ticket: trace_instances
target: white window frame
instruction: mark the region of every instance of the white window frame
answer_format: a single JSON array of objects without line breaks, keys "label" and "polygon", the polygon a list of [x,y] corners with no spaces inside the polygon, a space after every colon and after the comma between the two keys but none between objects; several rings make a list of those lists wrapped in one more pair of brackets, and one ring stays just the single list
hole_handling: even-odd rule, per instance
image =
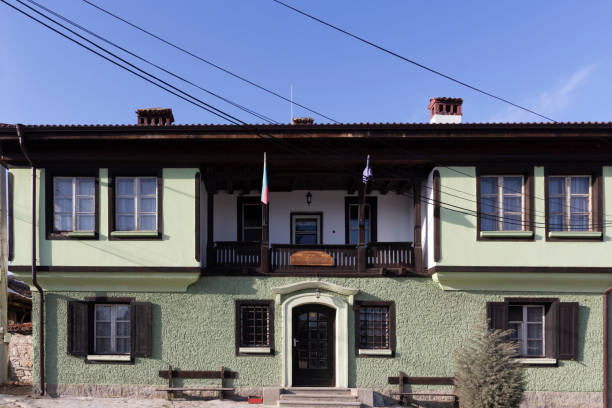
[{"label": "white window frame", "polygon": [[[158,178],[154,176],[144,176],[140,177],[116,177],[115,182],[116,183],[115,212],[115,229],[121,231],[118,227],[120,215],[129,215],[134,217],[134,222],[133,229],[125,230],[126,231],[159,231],[159,221],[158,216],[159,204],[158,199],[159,193]],[[134,213],[123,213],[119,212],[119,198],[134,198]],[[140,215],[151,215],[155,216],[155,230],[144,230],[140,228]],[[119,194],[118,187],[119,180],[132,180],[134,187],[134,193],[130,195],[122,194],[124,195]],[[141,194],[141,188],[140,184],[142,179],[151,179],[155,180],[155,193],[145,195]],[[155,198],[155,212],[143,212],[140,208],[140,202],[141,198]]]},{"label": "white window frame", "polygon": [[[53,231],[58,232],[91,232],[95,231],[96,205],[95,177],[73,177],[59,176],[57,177],[53,177]],[[71,215],[72,219],[72,230],[62,230],[56,229],[55,220],[55,214],[61,214],[68,215],[68,212],[56,212],[55,210],[56,200],[59,198],[64,199],[69,198],[71,199],[72,207]],[[56,194],[56,180],[71,180],[72,190],[70,196],[66,195],[60,195]],[[92,230],[82,230],[78,229],[78,215],[92,215],[94,218],[94,224]],[[77,182],[80,180],[92,180],[94,190],[92,195],[78,194],[77,189]],[[87,197],[92,198],[93,204],[93,208],[91,212],[87,212],[79,211],[78,208],[77,201],[79,197]]]},{"label": "white window frame", "polygon": [[[588,215],[587,227],[586,231],[593,231],[592,218],[592,177],[589,175],[575,175],[549,175],[548,186],[553,178],[564,178],[564,194],[550,194],[550,187],[549,187],[548,195],[549,199],[562,197],[563,199],[562,212],[550,213],[550,204],[546,203],[549,205],[548,223],[550,231],[573,231],[571,223],[571,218],[572,214],[584,215]],[[571,179],[575,177],[580,178],[588,178],[588,194],[580,193],[581,194],[571,192]],[[572,196],[577,197],[585,197],[588,195],[588,209],[586,213],[582,212],[572,212],[571,200]],[[551,217],[557,215],[562,215],[566,224],[560,229],[556,229],[550,228],[550,221]]]},{"label": "white window frame", "polygon": [[[521,336],[517,337],[519,341],[519,355],[522,357],[544,357],[546,353],[545,344],[546,344],[545,333],[545,309],[544,305],[524,305],[510,304],[509,307],[522,307],[522,321],[508,321],[508,325],[517,324],[521,325]],[[542,338],[540,339],[528,337],[528,324],[541,324],[542,328]],[[534,341],[536,340],[541,340],[542,344],[542,354],[537,355],[528,353],[528,341]],[[535,308],[541,309],[542,313],[542,322],[528,322],[528,309]]]},{"label": "white window frame", "polygon": [[[480,189],[481,189],[479,198],[481,209],[482,207],[482,199],[486,197],[496,197],[497,201],[497,209],[498,211],[496,215],[486,214],[481,210],[481,221],[488,216],[497,218],[497,229],[492,231],[526,231],[525,218],[525,196],[524,192],[525,188],[525,176],[518,174],[505,174],[501,175],[489,174],[479,176],[480,178],[479,183],[481,183]],[[504,193],[503,188],[503,181],[504,177],[513,178],[521,177],[521,192],[516,192]],[[504,196],[513,197],[521,197],[521,209],[520,213],[516,211],[505,211],[504,206]],[[506,215],[520,215],[521,216],[519,228],[518,230],[504,230],[504,222],[506,218]],[[496,193],[482,193],[482,178],[496,178]],[[481,231],[490,231],[488,230],[483,230],[481,226]]]},{"label": "white window frame", "polygon": [[323,241],[322,239],[321,222],[321,218],[322,218],[321,214],[310,214],[305,213],[301,214],[291,214],[291,222],[292,230],[291,234],[292,244],[296,244],[296,229],[297,221],[301,219],[310,220],[315,219],[317,224],[317,243],[312,245],[321,245]]},{"label": "white window frame", "polygon": [[[127,355],[131,354],[132,345],[131,336],[131,323],[132,315],[130,309],[130,320],[117,320],[117,306],[125,306],[130,307],[130,304],[118,304],[98,303],[94,305],[94,354],[115,355]],[[110,336],[97,336],[97,322],[109,322],[111,331]],[[111,316],[110,320],[98,320],[97,317],[96,308],[110,306],[111,308]],[[97,338],[110,338],[110,351],[105,353],[98,352],[97,347]],[[116,348],[117,339],[125,339],[126,337],[129,341],[129,351],[124,353],[117,352],[117,346]],[[116,329],[117,323],[125,323],[129,323],[129,332],[127,336],[118,336],[116,333]]]}]

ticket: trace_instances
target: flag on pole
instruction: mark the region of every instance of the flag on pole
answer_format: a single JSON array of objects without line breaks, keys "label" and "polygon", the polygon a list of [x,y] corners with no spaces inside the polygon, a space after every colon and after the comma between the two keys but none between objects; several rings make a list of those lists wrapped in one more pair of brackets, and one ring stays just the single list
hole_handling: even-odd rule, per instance
[{"label": "flag on pole", "polygon": [[263,176],[262,183],[261,198],[261,202],[266,205],[268,205],[269,199],[269,194],[267,177],[266,160],[266,153],[264,153],[264,159]]},{"label": "flag on pole", "polygon": [[373,174],[371,169],[370,166],[370,155],[367,156],[367,161],[365,169],[363,171],[363,175],[362,179],[364,184],[367,184],[373,178]]}]

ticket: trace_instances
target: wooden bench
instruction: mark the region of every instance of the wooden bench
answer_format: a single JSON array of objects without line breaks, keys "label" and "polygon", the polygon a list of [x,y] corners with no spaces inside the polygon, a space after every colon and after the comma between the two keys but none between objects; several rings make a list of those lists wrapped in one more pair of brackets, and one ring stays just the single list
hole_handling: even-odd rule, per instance
[{"label": "wooden bench", "polygon": [[398,396],[401,404],[408,406],[409,401],[419,396],[444,397],[452,398],[453,408],[459,408],[459,401],[458,396],[454,393],[436,393],[414,392],[404,392],[404,384],[415,385],[454,385],[454,377],[409,377],[400,371],[398,377],[388,377],[388,384],[398,384],[398,391],[390,393],[393,396]]},{"label": "wooden bench", "polygon": [[[226,369],[225,367],[221,367],[221,371],[199,371],[173,370],[172,366],[168,366],[168,370],[163,370],[159,371],[159,376],[168,379],[168,387],[155,388],[156,391],[166,391],[168,400],[173,400],[175,392],[196,391],[214,391],[219,393],[219,398],[224,399],[224,392],[234,391],[235,388],[225,387],[225,379],[236,379],[237,373]],[[178,387],[173,386],[173,380],[176,378],[191,379],[220,379],[221,383],[219,387],[213,386]]]}]

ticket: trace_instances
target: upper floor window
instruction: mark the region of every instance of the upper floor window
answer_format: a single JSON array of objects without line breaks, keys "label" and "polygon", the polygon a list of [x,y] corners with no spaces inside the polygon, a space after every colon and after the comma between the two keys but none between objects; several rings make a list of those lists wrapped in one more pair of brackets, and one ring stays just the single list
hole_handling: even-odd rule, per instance
[{"label": "upper floor window", "polygon": [[[355,245],[359,243],[359,197],[345,197],[345,209],[346,243],[349,244]],[[366,197],[364,220],[365,234],[365,243],[376,242],[377,224],[377,201],[376,197]]]},{"label": "upper floor window", "polygon": [[550,176],[548,182],[548,200],[549,230],[554,231],[592,231],[591,176],[587,175],[581,175],[579,176]]},{"label": "upper floor window", "polygon": [[158,229],[158,202],[157,177],[116,177],[116,215],[115,213],[116,230],[121,231],[154,231]]},{"label": "upper floor window", "polygon": [[291,213],[292,235],[292,244],[308,244],[313,245],[322,244],[321,229],[323,213]]},{"label": "upper floor window", "polygon": [[85,231],[89,232],[95,230],[95,178],[91,177],[53,177],[53,231],[58,232]]},{"label": "upper floor window", "polygon": [[481,210],[480,217],[480,225],[481,231],[520,231],[524,230],[525,220],[525,204],[523,187],[524,183],[523,175],[487,175],[480,177],[480,198],[479,196]]},{"label": "upper floor window", "polygon": [[238,207],[238,212],[237,216],[238,220],[238,241],[260,241],[262,233],[262,209],[261,202],[259,197],[238,197],[237,205]]}]

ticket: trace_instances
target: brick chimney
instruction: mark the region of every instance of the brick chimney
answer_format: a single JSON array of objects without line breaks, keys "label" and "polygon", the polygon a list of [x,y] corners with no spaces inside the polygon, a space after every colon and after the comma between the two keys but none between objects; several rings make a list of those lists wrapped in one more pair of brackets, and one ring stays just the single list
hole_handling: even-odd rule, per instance
[{"label": "brick chimney", "polygon": [[294,117],[296,118],[292,118],[292,125],[311,125],[314,123],[314,119],[310,117]]},{"label": "brick chimney", "polygon": [[143,126],[169,126],[174,122],[174,118],[172,113],[172,109],[168,108],[149,108],[145,109],[139,109],[136,111],[138,119],[137,124]]},{"label": "brick chimney", "polygon": [[431,98],[428,107],[430,111],[430,124],[458,124],[462,122],[462,98],[455,98],[438,97],[434,98]]}]

